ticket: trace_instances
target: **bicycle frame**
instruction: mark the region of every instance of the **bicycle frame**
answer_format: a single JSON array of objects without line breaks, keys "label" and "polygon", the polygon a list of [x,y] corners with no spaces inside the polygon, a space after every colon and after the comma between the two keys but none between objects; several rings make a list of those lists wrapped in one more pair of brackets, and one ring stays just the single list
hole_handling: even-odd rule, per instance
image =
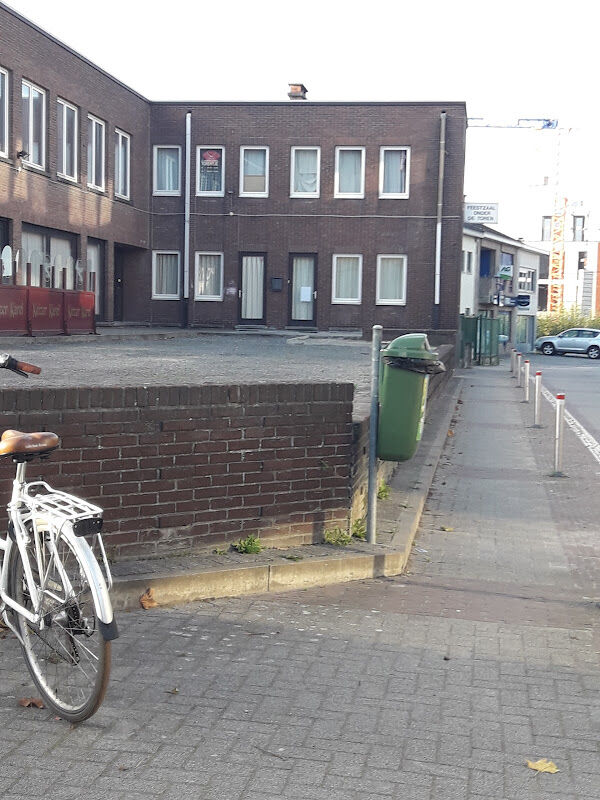
[{"label": "bicycle frame", "polygon": [[[101,537],[97,536],[104,564],[105,580],[90,546],[83,538],[75,536],[70,519],[63,516],[56,520],[50,515],[36,520],[36,500],[28,491],[33,487],[41,486],[50,489],[44,482],[26,484],[26,463],[17,463],[16,476],[14,480],[11,500],[7,508],[12,525],[12,534],[0,540],[1,565],[0,576],[0,611],[5,624],[22,640],[8,616],[6,606],[12,609],[40,628],[44,629],[44,619],[40,612],[43,596],[52,594],[46,585],[52,566],[57,568],[66,594],[72,591],[72,586],[64,569],[56,546],[57,536],[62,535],[79,554],[89,576],[94,576],[89,582],[98,617],[103,623],[110,625],[113,621],[113,613],[108,593],[112,580]],[[8,595],[8,567],[11,550],[14,545],[18,547],[22,560],[24,575],[33,611],[28,610]],[[51,556],[49,564],[42,564],[39,543],[39,534],[49,531],[48,546]],[[39,580],[39,592],[34,577],[27,546],[33,535],[34,539]],[[53,495],[64,502],[73,499],[63,493],[58,492]],[[102,511],[81,501],[78,505],[84,505],[97,513]],[[72,520],[78,518],[77,513],[71,513]],[[32,531],[28,530],[27,523],[31,523]]]}]

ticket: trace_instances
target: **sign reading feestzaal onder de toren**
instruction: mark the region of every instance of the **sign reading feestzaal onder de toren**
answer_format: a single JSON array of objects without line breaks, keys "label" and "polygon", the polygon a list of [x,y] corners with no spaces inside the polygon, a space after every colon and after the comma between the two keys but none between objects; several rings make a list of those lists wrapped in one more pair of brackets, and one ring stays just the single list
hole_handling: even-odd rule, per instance
[{"label": "sign reading feestzaal onder de toren", "polygon": [[497,224],[498,220],[498,203],[465,203],[465,208],[464,221],[468,223],[488,223]]}]

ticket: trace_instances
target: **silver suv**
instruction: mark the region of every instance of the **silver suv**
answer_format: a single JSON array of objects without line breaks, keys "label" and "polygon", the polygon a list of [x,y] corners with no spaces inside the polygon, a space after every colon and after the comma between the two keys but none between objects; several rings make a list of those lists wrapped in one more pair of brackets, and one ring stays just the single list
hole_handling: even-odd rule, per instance
[{"label": "silver suv", "polygon": [[598,359],[600,356],[600,330],[596,329],[582,328],[577,328],[564,331],[557,335],[540,337],[535,342],[535,349],[540,351],[546,355],[553,355],[559,353],[578,353],[585,354],[592,359]]}]

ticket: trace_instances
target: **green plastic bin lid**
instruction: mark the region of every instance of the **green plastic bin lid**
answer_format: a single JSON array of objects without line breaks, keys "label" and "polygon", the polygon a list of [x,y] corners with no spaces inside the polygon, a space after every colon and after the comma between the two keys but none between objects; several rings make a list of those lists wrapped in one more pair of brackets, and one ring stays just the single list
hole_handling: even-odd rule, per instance
[{"label": "green plastic bin lid", "polygon": [[382,355],[391,357],[417,359],[427,361],[437,361],[439,357],[438,353],[431,349],[426,334],[420,333],[412,333],[398,337],[389,343],[382,351]]}]

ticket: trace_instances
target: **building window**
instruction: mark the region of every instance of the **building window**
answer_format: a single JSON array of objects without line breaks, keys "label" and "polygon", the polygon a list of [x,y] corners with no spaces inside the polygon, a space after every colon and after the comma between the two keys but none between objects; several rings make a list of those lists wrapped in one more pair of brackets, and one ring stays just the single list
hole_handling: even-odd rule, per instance
[{"label": "building window", "polygon": [[180,256],[179,252],[167,251],[153,251],[153,258],[152,291],[152,299],[178,300],[180,295],[179,283],[180,273]]},{"label": "building window", "polygon": [[519,268],[518,289],[519,291],[532,292],[534,291],[535,271],[531,269]]},{"label": "building window", "polygon": [[291,147],[291,171],[290,198],[318,198],[320,191],[320,147]]},{"label": "building window", "polygon": [[77,129],[77,123],[78,113],[77,108],[63,100],[57,99],[57,173],[61,177],[77,181],[77,146],[78,142]]},{"label": "building window", "polygon": [[473,255],[473,251],[463,251],[462,273],[472,275]]},{"label": "building window", "polygon": [[335,188],[334,193],[335,197],[354,198],[364,198],[365,168],[365,148],[337,147],[335,165]]},{"label": "building window", "polygon": [[88,164],[88,187],[104,192],[105,184],[105,124],[100,120],[88,114],[88,148],[87,152]]},{"label": "building window", "polygon": [[573,241],[585,241],[585,216],[573,216]]},{"label": "building window", "polygon": [[551,216],[542,216],[542,228],[541,241],[551,241],[552,218]]},{"label": "building window", "polygon": [[27,164],[41,169],[45,169],[45,140],[46,96],[45,91],[23,79],[22,84],[22,148],[26,154],[22,160]]},{"label": "building window", "polygon": [[223,299],[223,253],[209,252],[196,252],[196,261],[195,300],[202,301],[219,301]]},{"label": "building window", "polygon": [[154,188],[153,192],[155,195],[170,196],[175,196],[180,195],[180,175],[181,147],[177,146],[154,146],[154,178],[153,182]]},{"label": "building window", "polygon": [[197,195],[216,197],[224,197],[224,172],[225,150],[222,146],[199,146],[196,151],[197,155],[197,186],[196,191]]},{"label": "building window", "polygon": [[406,264],[407,260],[405,255],[378,255],[377,260],[376,299],[376,305],[406,305]]},{"label": "building window", "polygon": [[5,69],[0,68],[0,156],[8,157],[8,74]]},{"label": "building window", "polygon": [[257,197],[268,197],[268,189],[269,148],[265,147],[250,147],[246,146],[241,148],[240,153],[240,196]]},{"label": "building window", "polygon": [[332,287],[332,304],[361,304],[362,276],[362,255],[333,255],[333,262]]},{"label": "building window", "polygon": [[406,198],[410,195],[408,191],[409,181],[409,148],[403,147],[381,147],[380,153],[379,198]]},{"label": "building window", "polygon": [[119,129],[115,129],[115,135],[114,139],[115,149],[115,196],[126,200],[130,199],[130,136]]}]

